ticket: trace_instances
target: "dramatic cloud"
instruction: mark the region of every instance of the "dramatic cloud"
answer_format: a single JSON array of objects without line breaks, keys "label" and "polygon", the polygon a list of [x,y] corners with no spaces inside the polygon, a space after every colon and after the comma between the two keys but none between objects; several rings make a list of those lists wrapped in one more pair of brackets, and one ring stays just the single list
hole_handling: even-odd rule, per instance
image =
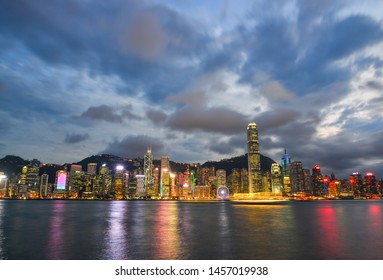
[{"label": "dramatic cloud", "polygon": [[294,121],[298,119],[301,115],[301,113],[297,111],[289,109],[280,108],[272,111],[268,111],[256,117],[259,129],[263,132],[265,132],[269,130],[274,130],[278,128]]},{"label": "dramatic cloud", "polygon": [[87,118],[95,120],[103,120],[109,122],[113,122],[122,123],[123,119],[120,115],[115,114],[113,108],[106,105],[101,105],[97,107],[89,107],[86,111],[82,113],[80,117],[83,118]]},{"label": "dramatic cloud", "polygon": [[220,140],[216,141],[212,140],[209,144],[207,148],[214,152],[223,155],[229,155],[235,153],[233,152],[238,152],[238,154],[242,154],[246,152],[245,150],[246,142],[246,135],[247,134],[243,133],[242,134],[230,137],[228,140]]},{"label": "dramatic cloud", "polygon": [[146,112],[146,116],[155,124],[159,124],[164,122],[166,120],[167,116],[165,113],[159,110],[155,110],[151,109]]},{"label": "dramatic cloud", "polygon": [[153,153],[158,154],[162,154],[164,146],[158,139],[149,136],[143,135],[137,135],[135,136],[128,136],[120,141],[116,140],[109,144],[107,148],[101,152],[106,153],[128,158],[143,157],[147,151],[150,146]]},{"label": "dramatic cloud", "polygon": [[203,105],[206,101],[207,97],[205,92],[199,92],[195,91],[197,92],[187,92],[176,95],[169,95],[166,99],[167,102],[171,104],[193,105]]},{"label": "dramatic cloud", "polygon": [[[285,147],[294,160],[300,160],[307,169],[318,163],[324,170],[345,176],[352,170],[383,172],[381,155],[383,67],[383,2],[372,0],[362,4],[355,0],[294,1],[266,0],[214,3],[199,1],[194,4],[171,1],[156,1],[112,0],[106,4],[99,0],[87,2],[77,0],[59,1],[3,1],[0,11],[0,111],[3,155],[17,153],[24,157],[61,163],[75,161],[100,151],[126,156],[143,156],[149,145],[157,149],[156,155],[168,154],[175,160],[202,162],[245,153],[247,124],[251,121],[258,123],[261,152],[278,161]],[[63,141],[68,144],[81,143],[81,151],[74,149],[75,145],[62,145]]]},{"label": "dramatic cloud", "polygon": [[82,142],[88,139],[89,139],[89,134],[84,134],[68,133],[65,138],[64,142],[67,143],[72,144]]},{"label": "dramatic cloud", "polygon": [[193,106],[185,106],[171,115],[169,117],[166,123],[167,126],[173,129],[184,131],[200,130],[228,134],[241,133],[248,123],[247,117],[239,113],[223,107],[210,108]]}]

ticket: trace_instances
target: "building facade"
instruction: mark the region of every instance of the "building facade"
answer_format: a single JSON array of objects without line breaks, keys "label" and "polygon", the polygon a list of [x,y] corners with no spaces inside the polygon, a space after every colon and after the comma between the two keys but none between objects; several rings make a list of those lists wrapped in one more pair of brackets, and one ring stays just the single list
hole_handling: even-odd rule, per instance
[{"label": "building facade", "polygon": [[249,123],[247,127],[247,137],[248,159],[248,165],[249,187],[249,193],[255,193],[264,191],[262,185],[262,179],[260,161],[260,152],[259,147],[258,132],[257,127],[255,123]]}]

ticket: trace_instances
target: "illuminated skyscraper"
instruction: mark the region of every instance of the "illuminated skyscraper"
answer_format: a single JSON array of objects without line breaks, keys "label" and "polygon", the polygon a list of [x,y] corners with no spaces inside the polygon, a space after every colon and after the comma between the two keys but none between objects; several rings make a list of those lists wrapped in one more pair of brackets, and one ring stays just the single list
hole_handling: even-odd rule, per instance
[{"label": "illuminated skyscraper", "polygon": [[244,168],[242,168],[240,172],[240,191],[238,192],[243,193],[248,193],[249,191],[249,174],[248,169]]},{"label": "illuminated skyscraper", "polygon": [[376,184],[376,179],[374,174],[370,172],[369,172],[364,175],[363,188],[363,193],[366,195],[375,194],[379,193],[378,192]]},{"label": "illuminated skyscraper", "polygon": [[87,166],[87,174],[90,175],[96,175],[97,169],[97,163],[89,163]]},{"label": "illuminated skyscraper", "polygon": [[285,148],[285,152],[281,159],[281,163],[282,171],[283,176],[289,176],[290,174],[290,169],[291,159]]},{"label": "illuminated skyscraper", "polygon": [[257,127],[255,123],[250,123],[247,127],[247,135],[248,157],[249,189],[249,193],[263,192],[261,177],[260,156],[259,146],[258,135]]},{"label": "illuminated skyscraper", "polygon": [[196,184],[196,180],[194,171],[192,170],[190,174],[190,188],[191,190],[193,198],[194,196],[195,188]]},{"label": "illuminated skyscraper", "polygon": [[55,197],[58,198],[66,198],[68,189],[67,188],[67,172],[63,170],[60,170],[56,172],[56,176],[55,193]]},{"label": "illuminated skyscraper", "polygon": [[45,173],[41,175],[40,184],[40,198],[44,198],[48,196],[49,192],[48,187],[48,183],[49,175]]},{"label": "illuminated skyscraper", "polygon": [[39,177],[39,173],[40,165],[41,163],[37,160],[33,160],[25,167],[23,167],[22,176],[22,184],[23,184],[27,185],[27,188],[29,195],[30,198],[38,198],[40,194],[39,193],[39,183],[38,185]]},{"label": "illuminated skyscraper", "polygon": [[291,193],[291,182],[290,177],[291,159],[287,152],[285,148],[285,152],[281,159],[282,176],[283,180],[283,192],[286,196],[287,195]]},{"label": "illuminated skyscraper", "polygon": [[321,168],[319,167],[321,166],[315,165],[312,170],[312,174],[313,190],[313,195],[319,197],[324,196],[324,190],[323,177],[321,173]]},{"label": "illuminated skyscraper", "polygon": [[273,163],[271,166],[271,182],[272,192],[277,194],[282,192],[282,186],[283,188],[282,181],[282,176],[280,167],[278,163]]},{"label": "illuminated skyscraper", "polygon": [[226,171],[223,169],[219,169],[216,171],[217,185],[218,187],[222,186],[226,186],[227,185],[226,180]]},{"label": "illuminated skyscraper", "polygon": [[153,158],[151,150],[151,148],[148,148],[148,150],[144,157],[144,177],[145,175],[144,182],[145,188],[147,192],[148,195],[153,196],[157,195],[157,190],[156,192],[153,188],[154,186],[153,167]]},{"label": "illuminated skyscraper", "polygon": [[170,161],[169,156],[162,156],[161,159],[161,176],[160,181],[161,179],[160,188],[160,195],[163,196],[169,196],[170,192]]},{"label": "illuminated skyscraper", "polygon": [[145,186],[144,183],[145,179],[145,175],[136,175],[137,184],[136,187],[136,196],[138,197],[142,197],[146,196]]},{"label": "illuminated skyscraper", "polygon": [[349,178],[350,182],[351,191],[353,191],[355,195],[359,195],[361,191],[363,182],[362,181],[362,175],[357,172],[355,172],[351,174]]},{"label": "illuminated skyscraper", "polygon": [[239,169],[236,168],[232,169],[228,182],[230,192],[233,193],[240,193],[241,191],[241,177]]},{"label": "illuminated skyscraper", "polygon": [[304,186],[304,174],[302,166],[302,162],[298,161],[294,161],[293,163],[292,161],[290,172],[291,188],[291,192],[295,193],[298,192],[303,192],[305,191]]},{"label": "illuminated skyscraper", "polygon": [[80,172],[82,171],[82,167],[81,165],[71,164],[70,173],[71,175],[76,172]]},{"label": "illuminated skyscraper", "polygon": [[4,198],[4,197],[8,196],[7,191],[7,179],[8,179],[5,173],[1,172],[0,173],[0,198]]},{"label": "illuminated skyscraper", "polygon": [[125,184],[124,180],[125,178],[124,174],[126,173],[124,169],[124,166],[120,165],[117,165],[116,168],[114,175],[114,183],[113,181],[114,189],[114,198],[119,200],[124,198],[125,190]]},{"label": "illuminated skyscraper", "polygon": [[310,174],[310,170],[308,169],[303,169],[304,179],[304,189],[307,195],[308,194],[312,194],[313,192],[313,183],[312,178]]}]

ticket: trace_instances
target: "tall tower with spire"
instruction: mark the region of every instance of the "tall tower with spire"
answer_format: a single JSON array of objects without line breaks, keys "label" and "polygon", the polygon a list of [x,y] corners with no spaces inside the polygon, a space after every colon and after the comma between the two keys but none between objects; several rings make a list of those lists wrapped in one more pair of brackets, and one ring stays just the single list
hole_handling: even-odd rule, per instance
[{"label": "tall tower with spire", "polygon": [[157,194],[155,193],[154,192],[153,187],[154,183],[153,168],[153,158],[152,154],[151,147],[149,147],[144,157],[144,186],[147,193],[147,194],[153,196]]},{"label": "tall tower with spire", "polygon": [[256,123],[253,122],[248,124],[247,129],[247,137],[248,159],[248,165],[249,187],[249,193],[263,192],[261,172],[260,157],[258,134]]}]

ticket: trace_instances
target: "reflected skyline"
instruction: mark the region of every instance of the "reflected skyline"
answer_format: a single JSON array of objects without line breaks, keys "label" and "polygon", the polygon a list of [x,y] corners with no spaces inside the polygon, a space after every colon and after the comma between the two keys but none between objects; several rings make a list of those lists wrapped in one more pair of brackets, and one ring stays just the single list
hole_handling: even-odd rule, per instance
[{"label": "reflected skyline", "polygon": [[285,205],[236,205],[224,202],[216,203],[193,203],[170,201],[159,202],[137,201],[94,201],[90,202],[68,201],[0,201],[0,259],[48,259],[87,260],[172,259],[346,259],[383,259],[383,245],[379,240],[383,233],[383,228],[381,224],[383,201],[349,201],[295,202]]}]

